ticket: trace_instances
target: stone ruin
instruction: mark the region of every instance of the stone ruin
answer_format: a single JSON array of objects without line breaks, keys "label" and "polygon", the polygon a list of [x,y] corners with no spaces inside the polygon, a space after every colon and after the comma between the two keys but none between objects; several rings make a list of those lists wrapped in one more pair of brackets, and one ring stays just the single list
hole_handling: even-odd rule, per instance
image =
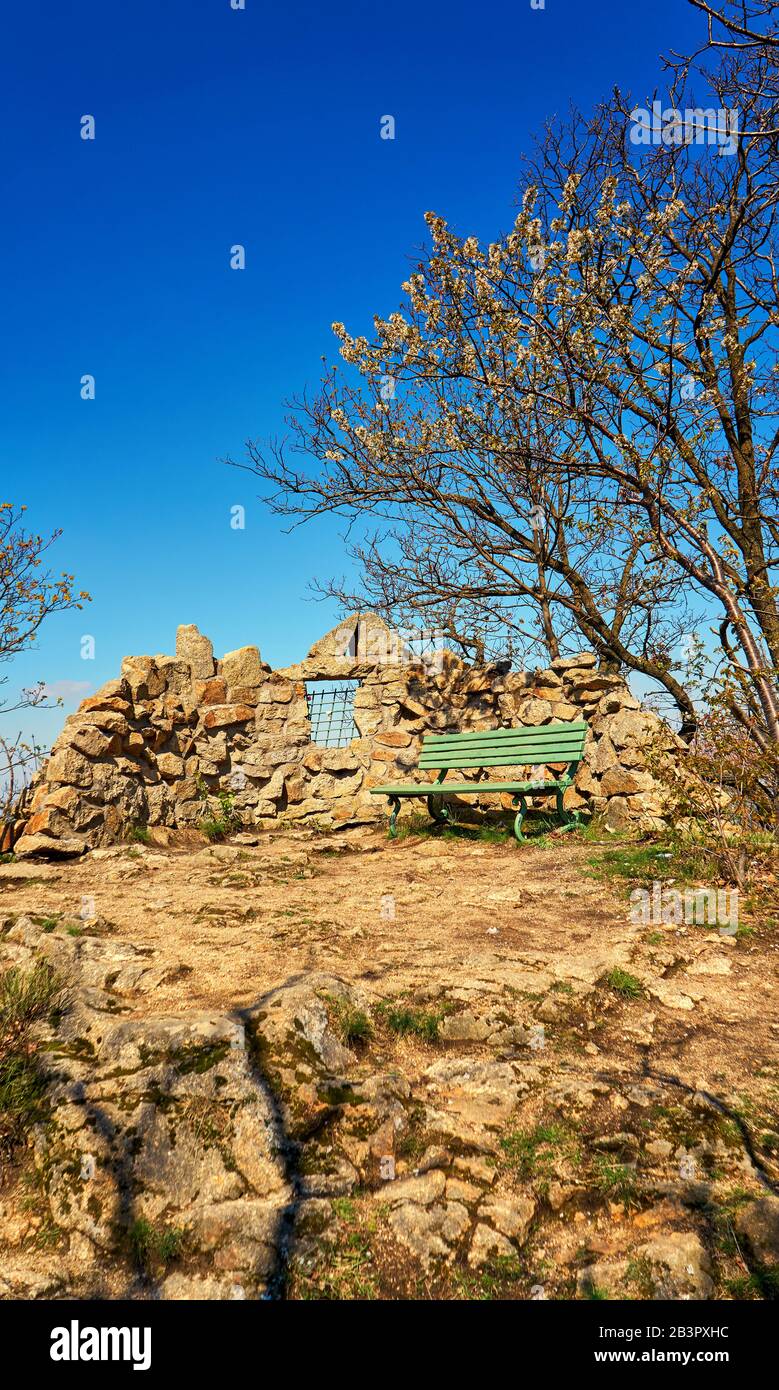
[{"label": "stone ruin", "polygon": [[[212,644],[193,624],[178,627],[175,655],[125,657],[119,674],[68,717],[51,753],[26,794],[8,838],[17,855],[73,855],[123,839],[136,827],[194,828],[228,796],[235,823],[245,828],[309,822],[328,829],[381,822],[388,812],[384,798],[370,796],[370,788],[388,780],[426,780],[416,771],[422,735],[587,720],[585,759],[564,799],[567,807],[601,814],[608,829],[662,827],[663,791],[647,766],[647,744],[672,749],[679,741],[656,714],[642,709],[622,676],[597,669],[595,654],[584,652],[552,661],[548,669],[513,672],[500,663],[471,666],[449,650],[417,655],[374,614],[355,614],[314,644],[304,661],[275,671],[262,661],[258,647],[246,646],[215,660]],[[463,819],[511,805],[511,797],[491,795],[451,803]],[[333,682],[351,682],[353,691],[336,699],[341,714],[335,724],[318,726],[313,712],[326,710]],[[424,809],[424,803],[405,802],[402,815]]]}]

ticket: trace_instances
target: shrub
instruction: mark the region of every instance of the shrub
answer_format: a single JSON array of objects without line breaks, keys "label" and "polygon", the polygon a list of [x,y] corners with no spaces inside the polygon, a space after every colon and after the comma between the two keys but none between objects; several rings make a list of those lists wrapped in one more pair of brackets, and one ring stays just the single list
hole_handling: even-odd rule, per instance
[{"label": "shrub", "polygon": [[[204,798],[203,814],[199,823],[199,827],[209,840],[220,840],[241,827],[242,821],[240,813],[236,810],[233,796],[227,792],[220,792],[215,799],[209,798],[201,785],[201,794]],[[216,808],[212,807],[214,799],[216,803]]]}]

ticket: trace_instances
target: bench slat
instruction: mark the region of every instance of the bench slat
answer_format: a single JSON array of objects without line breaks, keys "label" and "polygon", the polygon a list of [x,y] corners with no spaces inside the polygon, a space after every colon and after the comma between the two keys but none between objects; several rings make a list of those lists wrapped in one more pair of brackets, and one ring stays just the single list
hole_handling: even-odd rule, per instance
[{"label": "bench slat", "polygon": [[555,739],[545,739],[504,740],[499,743],[477,740],[433,746],[423,744],[420,756],[438,756],[452,752],[480,752],[502,754],[515,749],[520,751],[529,747],[558,748],[557,747],[582,749],[584,745],[583,739],[563,736]]},{"label": "bench slat", "polygon": [[474,767],[548,765],[557,763],[578,762],[582,761],[580,749],[564,749],[535,748],[531,746],[521,750],[508,750],[504,753],[487,753],[483,751],[454,750],[437,755],[421,756],[418,765],[421,769],[432,770],[442,770],[454,767]]},{"label": "bench slat", "polygon": [[554,736],[546,737],[537,735],[530,737],[517,737],[499,740],[495,740],[487,736],[476,736],[465,739],[438,741],[431,743],[427,740],[423,741],[422,750],[426,752],[437,753],[453,748],[470,748],[474,747],[501,750],[508,746],[522,746],[528,744],[543,744],[556,745],[561,743],[584,746],[585,736],[576,732],[567,734],[564,730],[555,730]]},{"label": "bench slat", "polygon": [[473,740],[484,741],[495,741],[545,738],[561,735],[575,735],[583,739],[586,735],[588,725],[582,722],[560,723],[541,726],[523,726],[493,730],[479,730],[461,733],[428,734],[424,736],[423,744],[437,747],[448,742],[462,743]]}]

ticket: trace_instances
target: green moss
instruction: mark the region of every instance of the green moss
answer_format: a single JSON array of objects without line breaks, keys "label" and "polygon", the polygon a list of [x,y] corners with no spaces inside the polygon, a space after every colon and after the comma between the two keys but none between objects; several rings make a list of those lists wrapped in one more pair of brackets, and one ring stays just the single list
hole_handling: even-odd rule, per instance
[{"label": "green moss", "polygon": [[230,1042],[224,1042],[205,1045],[192,1044],[178,1051],[176,1055],[176,1066],[181,1076],[192,1073],[202,1074],[210,1070],[225,1058],[230,1052]]},{"label": "green moss", "polygon": [[637,1179],[635,1170],[627,1165],[621,1164],[608,1157],[600,1156],[595,1160],[595,1185],[598,1191],[609,1200],[621,1200],[626,1210],[635,1205],[637,1190]]}]

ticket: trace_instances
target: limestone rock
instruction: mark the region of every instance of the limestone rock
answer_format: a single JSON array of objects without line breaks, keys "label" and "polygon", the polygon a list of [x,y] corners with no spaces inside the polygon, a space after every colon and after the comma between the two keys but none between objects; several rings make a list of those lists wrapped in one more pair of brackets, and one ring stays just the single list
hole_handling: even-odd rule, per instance
[{"label": "limestone rock", "polygon": [[[427,665],[375,614],[353,614],[313,645],[306,660],[281,671],[271,671],[254,645],[226,653],[216,671],[211,644],[192,624],[178,628],[175,655],[126,657],[117,680],[108,682],[69,716],[51,757],[1,836],[3,850],[23,836],[22,854],[39,835],[63,844],[82,834],[89,848],[109,844],[137,822],[153,827],[189,827],[197,821],[202,790],[230,796],[245,825],[258,826],[281,818],[339,828],[382,821],[387,807],[369,792],[379,781],[418,780],[421,739],[428,733],[459,732],[587,719],[590,724],[583,763],[564,805],[604,815],[607,829],[662,828],[665,805],[662,790],[647,767],[645,740],[672,753],[679,740],[654,714],[639,709],[622,676],[598,669],[593,652],[553,660],[549,669],[511,672],[499,663],[472,668],[452,653],[438,651]],[[343,678],[359,681],[353,705],[354,729],[344,728],[342,748],[313,745],[304,682]],[[454,1018],[444,1025],[451,1040],[476,1041],[482,1024]],[[485,806],[478,798],[463,804],[479,813]]]},{"label": "limestone rock", "polygon": [[447,1016],[440,1025],[440,1035],[448,1041],[469,1041],[478,1042],[483,1041],[489,1036],[490,1028],[485,1019],[476,1017],[468,1012]]},{"label": "limestone rock", "polygon": [[206,680],[213,676],[215,667],[212,643],[206,636],[202,635],[195,624],[179,625],[176,635],[176,659],[186,663],[190,666],[192,676],[200,680]]},{"label": "limestone rock", "polygon": [[638,1255],[652,1266],[654,1273],[654,1299],[710,1299],[713,1289],[709,1257],[699,1237],[695,1233],[673,1232],[656,1238],[639,1248]]},{"label": "limestone rock", "polygon": [[255,711],[251,706],[239,704],[238,705],[227,704],[209,707],[203,718],[203,726],[209,730],[227,727],[238,724],[251,722],[255,716]]},{"label": "limestone rock", "polygon": [[640,782],[637,775],[619,766],[607,767],[600,784],[600,790],[603,795],[610,796],[622,796],[638,792],[641,788]]},{"label": "limestone rock", "polygon": [[472,1239],[468,1255],[468,1264],[475,1268],[480,1268],[497,1258],[502,1259],[510,1258],[516,1255],[515,1248],[507,1237],[486,1224],[481,1223],[476,1226]]},{"label": "limestone rock", "polygon": [[636,1249],[631,1256],[607,1259],[592,1264],[580,1271],[577,1280],[579,1296],[590,1297],[596,1292],[614,1298],[636,1298],[636,1269],[643,1269],[650,1282],[651,1298],[659,1300],[709,1299],[713,1291],[709,1258],[700,1238],[694,1233],[674,1232],[664,1235],[659,1235]]},{"label": "limestone rock", "polygon": [[158,755],[157,760],[157,767],[162,776],[171,781],[181,777],[183,773],[183,762],[182,758],[172,753],[163,753]]},{"label": "limestone rock", "polygon": [[372,1193],[375,1199],[395,1206],[405,1202],[412,1202],[422,1206],[428,1206],[443,1197],[446,1187],[446,1179],[441,1169],[432,1169],[423,1175],[402,1179],[387,1183]]},{"label": "limestone rock", "polygon": [[14,853],[17,858],[25,858],[37,856],[57,858],[66,858],[77,857],[84,853],[87,847],[86,842],[73,837],[60,836],[55,838],[44,834],[24,834],[14,843]]},{"label": "limestone rock", "polygon": [[[262,1297],[275,1264],[292,1195],[279,1152],[273,1101],[256,1078],[245,1048],[243,1025],[234,1018],[210,1013],[136,1018],[123,1016],[119,1001],[126,993],[155,992],[161,973],[149,957],[128,944],[98,937],[74,937],[20,917],[6,934],[2,953],[22,968],[43,954],[68,989],[68,1009],[48,1026],[53,1032],[39,1056],[47,1087],[47,1120],[35,1130],[30,1159],[41,1175],[41,1200],[50,1220],[59,1227],[75,1264],[93,1262],[98,1249],[102,1269],[124,1268],[131,1222],[145,1218],[157,1228],[187,1231],[185,1266],[168,1276],[165,1297],[182,1297],[197,1287],[204,1297],[221,1297],[212,1283],[197,1284],[205,1261],[217,1278],[223,1272],[250,1297]],[[61,1294],[68,1297],[67,1274],[63,1269]],[[26,1296],[44,1296],[47,1290],[30,1288]]]},{"label": "limestone rock", "polygon": [[98,728],[88,726],[74,731],[70,738],[71,746],[84,755],[96,759],[118,751],[121,746],[121,739],[119,735],[104,731]]},{"label": "limestone rock", "polygon": [[470,1218],[466,1207],[456,1202],[446,1202],[428,1207],[424,1207],[408,1202],[393,1209],[389,1217],[389,1225],[395,1237],[426,1265],[436,1258],[452,1258],[455,1246],[462,1240],[470,1225]]},{"label": "limestone rock", "polygon": [[505,1235],[521,1244],[525,1240],[535,1213],[536,1207],[532,1198],[520,1195],[516,1197],[498,1199],[491,1195],[479,1208],[478,1214],[482,1221],[487,1222]]},{"label": "limestone rock", "polygon": [[222,658],[220,664],[220,675],[229,688],[250,687],[258,687],[265,681],[268,669],[261,661],[259,649],[255,646],[248,646],[226,653]]},{"label": "limestone rock", "polygon": [[363,1002],[358,991],[337,978],[323,974],[315,974],[299,984],[291,983],[274,990],[258,1005],[246,1011],[246,1019],[249,1026],[280,1051],[286,1050],[297,1056],[303,1048],[328,1070],[335,1071],[353,1066],[353,1054],[340,1043],[332,1028],[325,1000],[328,995],[343,998],[357,1005]]},{"label": "limestone rock", "polygon": [[734,1222],[736,1231],[748,1244],[756,1260],[767,1269],[779,1266],[779,1198],[766,1195],[741,1208],[737,1214]]},{"label": "limestone rock", "polygon": [[569,657],[559,657],[551,660],[551,668],[554,672],[566,674],[574,670],[587,669],[595,667],[597,659],[593,652],[582,652]]},{"label": "limestone rock", "polygon": [[91,786],[93,779],[93,774],[91,766],[85,757],[74,749],[63,747],[54,752],[48,763],[47,770],[48,780],[54,783],[61,783],[84,788]]}]

